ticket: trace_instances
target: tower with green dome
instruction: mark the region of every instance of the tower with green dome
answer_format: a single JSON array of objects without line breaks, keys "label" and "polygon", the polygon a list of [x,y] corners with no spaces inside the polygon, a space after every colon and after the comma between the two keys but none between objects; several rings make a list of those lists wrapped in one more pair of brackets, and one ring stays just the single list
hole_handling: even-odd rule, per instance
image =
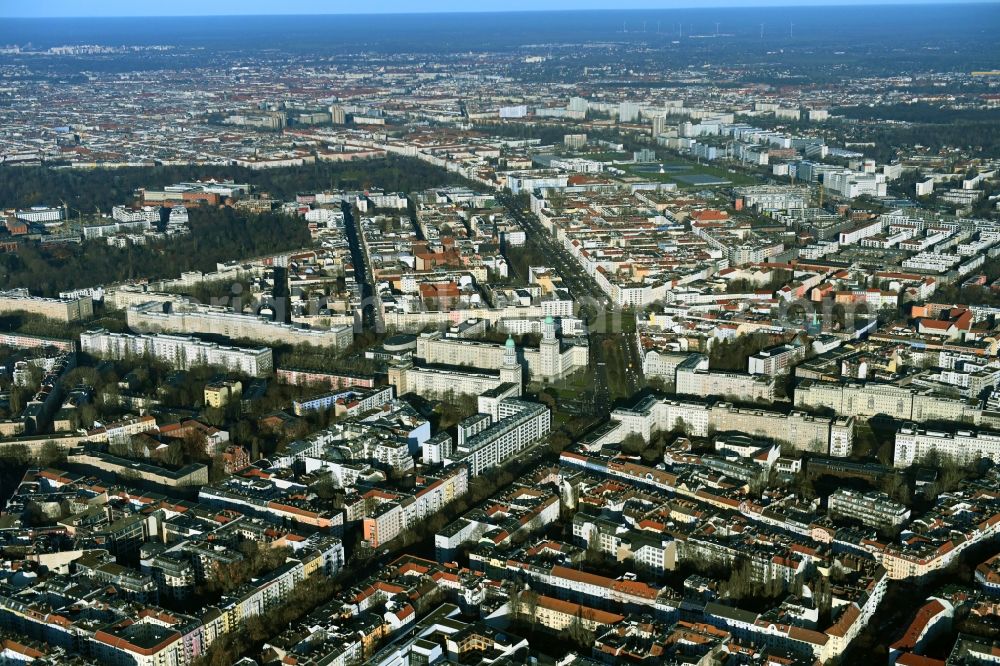
[{"label": "tower with green dome", "polygon": [[556,336],[554,318],[548,315],[544,320],[542,327],[542,338],[539,349],[538,374],[543,381],[555,381],[561,375],[561,345]]},{"label": "tower with green dome", "polygon": [[509,335],[504,347],[503,354],[503,363],[500,369],[500,378],[502,383],[514,383],[518,385],[519,389],[518,394],[520,394],[523,378],[523,369],[517,358],[517,349],[513,337]]}]

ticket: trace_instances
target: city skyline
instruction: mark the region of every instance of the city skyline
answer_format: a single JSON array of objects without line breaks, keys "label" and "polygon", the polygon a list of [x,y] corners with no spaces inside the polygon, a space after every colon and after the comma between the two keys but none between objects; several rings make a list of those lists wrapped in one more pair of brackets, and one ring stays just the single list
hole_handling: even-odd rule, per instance
[{"label": "city skyline", "polygon": [[1000,655],[1000,129],[1000,0],[526,0],[326,1],[0,0],[0,662],[35,666],[542,665],[823,665],[974,666]]}]

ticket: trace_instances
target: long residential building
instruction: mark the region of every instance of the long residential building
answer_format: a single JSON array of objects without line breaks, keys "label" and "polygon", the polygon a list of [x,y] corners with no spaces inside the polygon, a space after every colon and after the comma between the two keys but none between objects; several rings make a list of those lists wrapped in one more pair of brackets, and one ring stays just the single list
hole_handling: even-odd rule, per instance
[{"label": "long residential building", "polygon": [[630,434],[636,434],[648,441],[654,431],[668,431],[680,424],[690,436],[707,437],[711,431],[719,432],[734,431],[790,443],[799,450],[830,454],[839,457],[849,456],[853,442],[854,421],[852,417],[830,418],[810,415],[800,411],[793,411],[787,414],[755,408],[740,408],[724,402],[715,403],[661,399],[649,396],[631,407],[615,409],[611,415],[611,424],[589,443],[588,447],[598,448],[606,444],[619,443]]},{"label": "long residential building", "polygon": [[148,356],[170,364],[177,369],[188,369],[198,366],[216,366],[232,371],[258,377],[268,376],[273,370],[272,350],[268,348],[241,348],[225,346],[200,340],[190,336],[111,333],[104,329],[97,329],[81,333],[81,351],[104,358],[119,359]]},{"label": "long residential building", "polygon": [[735,396],[744,401],[754,401],[761,400],[773,403],[775,396],[775,382],[773,377],[732,372],[725,372],[685,368],[681,365],[676,372],[676,393],[684,395],[693,395],[701,397],[716,396]]},{"label": "long residential building", "polygon": [[370,546],[377,547],[393,539],[403,531],[412,527],[421,521],[437,513],[446,505],[467,493],[468,489],[469,470],[463,464],[444,469],[434,477],[428,477],[429,483],[412,494],[397,494],[374,490],[365,493],[365,503],[372,502],[375,506],[371,509],[366,509],[361,522],[363,536]]},{"label": "long residential building", "polygon": [[392,401],[393,397],[393,386],[388,386],[364,390],[356,390],[352,389],[330,392],[309,398],[293,401],[293,410],[295,414],[300,416],[309,412],[333,410],[337,416],[344,414],[359,414],[376,409]]},{"label": "long residential building", "polygon": [[299,386],[323,386],[333,389],[337,389],[353,387],[362,388],[374,388],[376,384],[375,377],[340,373],[332,373],[312,370],[289,368],[276,368],[276,378],[283,383]]},{"label": "long residential building", "polygon": [[[503,367],[506,348],[504,344],[449,337],[439,332],[421,334],[417,339],[416,356],[431,364],[460,365],[486,369],[494,371]],[[585,343],[564,345],[555,337],[555,325],[552,317],[547,317],[542,324],[543,339],[538,349],[524,349],[520,350],[530,378],[540,381],[554,381],[588,365],[589,349]]]},{"label": "long residential building", "polygon": [[939,395],[927,390],[876,382],[831,382],[804,380],[795,388],[794,401],[795,407],[812,408],[829,408],[840,414],[862,417],[869,417],[881,414],[905,421],[949,420],[974,424],[979,424],[982,418],[982,410],[978,401]]},{"label": "long residential building", "polygon": [[397,396],[412,392],[424,396],[440,397],[450,394],[482,395],[500,389],[506,385],[514,385],[516,395],[520,395],[523,384],[523,367],[518,360],[516,347],[513,338],[509,338],[502,348],[502,361],[498,370],[471,368],[460,366],[443,366],[416,364],[412,362],[404,362],[392,365],[388,372],[388,382],[396,388]]},{"label": "long residential building", "polygon": [[498,419],[490,426],[463,440],[445,460],[445,464],[464,463],[468,466],[471,475],[476,476],[487,470],[502,464],[532,444],[544,438],[550,432],[551,416],[549,409],[541,404],[508,398],[498,402]]},{"label": "long residential building", "polygon": [[18,349],[38,349],[51,348],[66,352],[72,352],[76,351],[77,345],[74,340],[70,340],[30,335],[11,332],[2,332],[0,335],[0,346]]},{"label": "long residential building", "polygon": [[939,431],[921,429],[908,424],[898,431],[895,438],[894,466],[903,468],[920,462],[932,454],[944,458],[950,459],[961,465],[970,464],[982,458],[988,458],[995,463],[1000,462],[1000,433],[983,431],[959,430],[951,433]]},{"label": "long residential building", "polygon": [[353,340],[353,327],[345,325],[336,326],[328,329],[313,329],[273,321],[263,316],[247,315],[222,308],[194,304],[179,300],[169,302],[153,301],[134,305],[128,308],[127,319],[129,325],[133,330],[152,333],[163,332],[187,334],[217,335],[239,340],[251,340],[267,344],[305,344],[336,349],[346,348]]},{"label": "long residential building", "polygon": [[647,377],[662,377],[666,381],[672,383],[676,380],[676,375],[678,367],[692,355],[692,353],[649,350],[645,354],[643,361],[643,374]]},{"label": "long residential building", "polygon": [[20,311],[67,323],[77,321],[87,320],[93,317],[93,299],[89,296],[64,299],[46,298],[31,296],[26,289],[16,289],[0,293],[0,314]]},{"label": "long residential building", "polygon": [[[497,372],[459,368],[434,367],[419,365],[409,362],[404,362],[389,367],[388,380],[396,389],[400,395],[410,392],[429,397],[444,397],[450,394],[459,395],[479,395],[495,390],[508,383],[515,383],[520,387],[520,377],[512,378],[504,377],[503,370]],[[519,366],[516,374],[522,373]]]}]

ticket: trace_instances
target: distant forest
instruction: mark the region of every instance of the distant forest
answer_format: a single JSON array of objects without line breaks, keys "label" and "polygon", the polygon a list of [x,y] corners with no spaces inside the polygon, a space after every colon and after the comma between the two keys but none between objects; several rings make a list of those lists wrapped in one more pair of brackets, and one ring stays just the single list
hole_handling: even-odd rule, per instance
[{"label": "distant forest", "polygon": [[[24,243],[17,253],[0,254],[0,289],[27,287],[36,295],[53,296],[64,290],[111,283],[141,277],[155,278],[174,277],[187,270],[212,271],[218,262],[289,250],[309,245],[310,236],[304,219],[275,213],[243,214],[228,208],[193,208],[190,212],[191,235],[170,238],[166,242],[118,249],[99,242],[51,245]],[[27,207],[33,205],[57,205],[64,200],[79,211],[108,210],[113,206],[132,202],[136,188],[155,188],[181,181],[214,178],[253,184],[256,188],[282,200],[292,199],[296,193],[328,189],[382,188],[389,191],[409,192],[463,181],[458,176],[413,158],[392,158],[258,171],[235,167],[178,166],[100,170],[55,169],[43,167],[0,169],[0,207]]]},{"label": "distant forest", "polygon": [[[935,153],[949,146],[965,150],[972,156],[991,157],[1000,152],[1000,109],[951,109],[925,103],[844,107],[832,109],[832,113],[850,118],[873,123],[861,127],[857,130],[865,139],[875,142],[877,147],[865,152],[883,162],[895,158],[897,148],[921,145]],[[898,121],[907,124],[890,124],[876,122],[880,120]]]},{"label": "distant forest", "polygon": [[925,102],[871,106],[866,105],[839,107],[830,110],[833,114],[857,119],[872,120],[881,119],[926,124],[947,124],[957,122],[983,122],[1000,123],[1000,109],[959,109],[946,107]]},{"label": "distant forest", "polygon": [[416,159],[389,155],[383,159],[332,163],[324,162],[298,167],[257,170],[234,166],[165,166],[90,170],[46,167],[0,167],[0,208],[25,207],[37,205],[60,205],[61,200],[87,214],[97,209],[108,213],[113,206],[131,203],[138,188],[154,189],[178,182],[211,179],[248,183],[278,199],[291,199],[298,193],[329,189],[358,189],[373,188],[407,192],[440,186],[462,180],[458,175]]},{"label": "distant forest", "polygon": [[215,271],[216,262],[266,254],[306,246],[311,240],[304,219],[272,213],[257,215],[242,215],[231,209],[201,208],[190,211],[191,234],[170,238],[164,243],[118,249],[98,241],[76,244],[40,245],[32,243],[23,244],[17,253],[0,254],[0,288],[26,287],[35,295],[54,296],[63,290],[107,284],[140,277],[157,278],[174,277],[187,270]]}]

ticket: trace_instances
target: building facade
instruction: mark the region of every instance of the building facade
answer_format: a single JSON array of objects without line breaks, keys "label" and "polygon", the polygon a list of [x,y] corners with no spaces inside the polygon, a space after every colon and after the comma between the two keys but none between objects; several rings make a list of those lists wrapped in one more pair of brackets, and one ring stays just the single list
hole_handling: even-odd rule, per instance
[{"label": "building facade", "polygon": [[982,458],[988,458],[995,463],[1000,461],[1000,433],[983,431],[959,430],[952,433],[920,429],[910,425],[900,429],[895,436],[894,466],[901,468],[916,464],[933,454],[950,459],[960,464],[970,464]]},{"label": "building facade", "polygon": [[188,369],[199,366],[214,366],[256,377],[268,376],[273,370],[272,350],[268,348],[236,348],[202,341],[192,337],[169,335],[139,335],[124,333],[111,333],[104,329],[96,329],[81,334],[81,351],[104,358],[117,359],[148,356],[170,364],[177,369]]},{"label": "building facade", "polygon": [[0,314],[20,311],[63,322],[82,321],[93,318],[93,299],[89,296],[64,299],[45,298],[31,296],[26,289],[17,289],[0,293]]},{"label": "building facade", "polygon": [[895,530],[907,522],[910,516],[910,511],[903,505],[890,499],[885,493],[873,492],[860,492],[846,488],[839,488],[828,497],[828,509],[830,514],[856,520],[870,527],[886,530]]},{"label": "building facade", "polygon": [[516,399],[502,400],[499,406],[499,419],[489,427],[468,438],[456,447],[445,460],[447,464],[462,463],[468,466],[470,475],[476,476],[487,470],[500,465],[532,444],[539,441],[549,433],[551,422],[550,410],[542,405]]},{"label": "building facade", "polygon": [[241,340],[248,340],[268,344],[308,344],[325,348],[342,349],[353,343],[353,327],[345,325],[334,326],[328,329],[314,329],[277,322],[261,316],[247,315],[222,308],[191,304],[181,301],[164,302],[154,301],[130,306],[127,312],[127,321],[132,330],[153,333],[165,332],[184,334],[216,335]]}]

